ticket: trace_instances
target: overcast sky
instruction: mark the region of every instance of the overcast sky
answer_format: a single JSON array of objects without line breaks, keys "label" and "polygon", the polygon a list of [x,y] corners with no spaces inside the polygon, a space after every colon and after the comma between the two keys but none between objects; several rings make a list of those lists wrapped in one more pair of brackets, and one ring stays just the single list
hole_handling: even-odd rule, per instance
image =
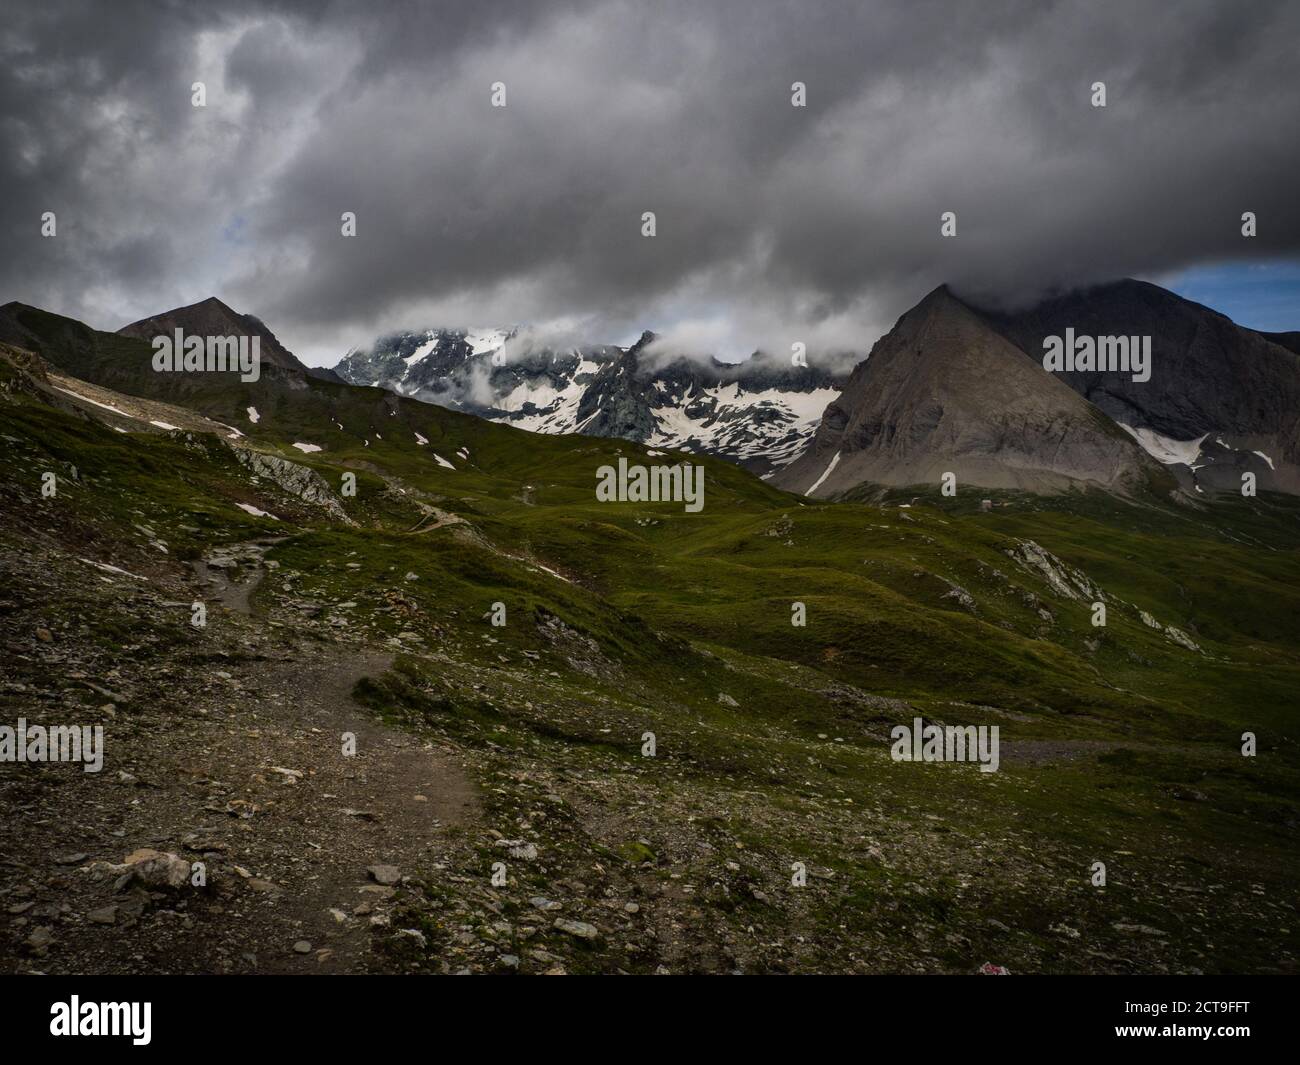
[{"label": "overcast sky", "polygon": [[[737,0],[414,3],[40,3],[8,6],[0,31],[0,302],[16,298],[108,328],[213,294],[262,319],[308,363],[332,365],[347,348],[397,328],[532,323],[558,339],[622,342],[652,327],[686,349],[736,356],[757,347],[868,348],[899,314],[941,281],[977,297],[1024,301],[1045,287],[1127,276],[1210,279],[1300,258],[1300,3],[1264,0],[895,3]],[[957,212],[957,237],[940,237],[942,212]],[[1241,237],[1242,212],[1258,214],[1258,237]],[[357,212],[357,237],[340,235],[342,212]],[[57,213],[57,237],[40,236],[43,211]],[[792,82],[807,83],[807,107],[791,106]],[[657,236],[641,236],[643,211],[656,212]],[[207,107],[191,106],[193,82],[206,83]],[[506,84],[506,108],[491,107],[492,83]],[[1107,107],[1091,106],[1096,81],[1106,83]]]}]

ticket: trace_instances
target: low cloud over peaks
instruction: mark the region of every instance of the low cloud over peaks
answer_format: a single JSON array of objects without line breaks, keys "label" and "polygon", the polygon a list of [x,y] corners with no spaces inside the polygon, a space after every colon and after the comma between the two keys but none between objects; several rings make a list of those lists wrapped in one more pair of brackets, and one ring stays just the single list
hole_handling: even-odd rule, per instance
[{"label": "low cloud over peaks", "polygon": [[[1300,153],[1300,82],[1293,74],[1300,6],[1283,3],[1188,2],[1163,19],[1129,3],[744,3],[643,5],[599,0],[561,4],[277,4],[168,7],[57,2],[13,13],[0,40],[0,182],[9,254],[0,262],[4,295],[111,327],[218,292],[266,320],[291,350],[320,365],[400,323],[533,323],[581,342],[628,341],[650,326],[680,351],[739,359],[755,350],[864,351],[899,314],[940,281],[985,302],[1126,275],[1156,275],[1205,262],[1284,255],[1300,250],[1300,209],[1292,191]],[[40,237],[41,212],[58,214],[58,238]],[[1258,237],[1241,237],[1242,212],[1258,215]],[[192,82],[207,83],[207,107],[191,107]],[[340,236],[342,212],[356,212],[357,237]],[[956,212],[956,237],[940,236],[942,212]],[[807,84],[807,107],[790,106],[793,82]],[[507,107],[491,107],[491,85],[504,82]],[[1106,83],[1107,107],[1091,106],[1093,83]],[[644,212],[655,213],[656,236],[641,236]]]}]

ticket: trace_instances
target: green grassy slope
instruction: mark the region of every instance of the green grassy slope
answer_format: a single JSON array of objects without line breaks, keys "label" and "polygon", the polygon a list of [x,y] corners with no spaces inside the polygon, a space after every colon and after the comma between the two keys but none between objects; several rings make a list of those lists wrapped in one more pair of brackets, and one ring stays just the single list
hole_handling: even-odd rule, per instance
[{"label": "green grassy slope", "polygon": [[[799,853],[842,876],[845,888],[804,916],[816,927],[886,937],[922,915],[982,948],[989,914],[1031,930],[1027,942],[997,952],[1049,970],[1083,965],[1048,929],[1065,907],[1096,926],[1097,950],[1120,951],[1114,919],[1085,883],[1089,859],[1115,853],[1126,924],[1161,924],[1169,885],[1198,876],[1244,894],[1265,883],[1269,900],[1295,899],[1294,827],[1300,806],[1300,756],[1294,738],[1295,692],[1300,689],[1300,504],[1285,498],[1212,502],[1197,510],[1141,506],[1083,494],[1046,500],[1012,496],[990,514],[971,500],[815,503],[778,492],[730,464],[706,460],[705,509],[692,515],[679,504],[597,503],[596,468],[621,456],[652,464],[644,448],[621,441],[535,436],[369,390],[316,382],[296,395],[269,381],[253,427],[229,386],[188,397],[206,414],[239,426],[256,446],[316,470],[336,492],[345,471],[358,474],[357,497],[338,496],[352,527],[250,475],[224,441],[190,434],[118,434],[17,387],[11,367],[0,406],[0,479],[7,537],[52,536],[76,553],[148,576],[219,545],[273,534],[283,538],[267,557],[300,577],[296,591],[327,604],[361,603],[370,639],[396,640],[419,619],[397,670],[364,692],[377,711],[417,727],[436,726],[462,742],[523,751],[615,777],[635,762],[642,731],[655,730],[666,753],[653,783],[665,808],[716,817],[755,853]],[[890,761],[888,730],[916,715],[949,724],[999,724],[1005,749],[1001,773]],[[1234,938],[1210,943],[1195,919],[1175,934],[1179,964],[1221,969],[1269,967],[1277,942],[1293,950],[1296,933],[1281,917],[1234,904],[1224,919]],[[1107,627],[1093,627],[1089,596],[1070,597],[1015,554],[1029,540],[1084,575],[1105,594]],[[889,869],[866,859],[849,840],[890,823],[915,854]],[[1010,839],[1040,864],[972,888],[991,841]],[[109,384],[117,349],[73,333],[68,344],[89,347],[78,368]],[[722,785],[764,791],[763,814],[723,806]],[[542,665],[531,683],[518,685],[501,663],[533,655]],[[1142,620],[1141,611],[1190,635],[1192,651]],[[39,473],[54,469],[61,479],[56,501],[39,497]],[[1260,757],[1239,756],[1242,731],[1260,734]],[[499,629],[484,620],[494,601],[506,604],[509,622]],[[428,529],[428,507],[462,522]],[[168,548],[162,556],[138,530],[142,521]],[[804,825],[810,801],[820,803],[818,831]],[[266,509],[280,520],[248,516],[238,502]],[[794,602],[806,606],[807,626],[791,625]],[[290,446],[305,439],[325,449],[305,456]],[[930,818],[961,839],[935,838]],[[381,610],[396,594],[406,613]]]}]

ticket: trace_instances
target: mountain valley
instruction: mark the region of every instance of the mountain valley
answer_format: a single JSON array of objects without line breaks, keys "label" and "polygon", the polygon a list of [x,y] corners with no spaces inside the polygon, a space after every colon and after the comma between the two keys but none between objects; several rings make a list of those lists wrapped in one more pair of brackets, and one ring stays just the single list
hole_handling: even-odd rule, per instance
[{"label": "mountain valley", "polygon": [[[976,972],[987,963],[1017,972],[1295,972],[1300,757],[1293,724],[1300,640],[1300,499],[1262,480],[1258,497],[1185,484],[1133,437],[1199,434],[1213,417],[1228,442],[1269,444],[1281,469],[1288,425],[1265,411],[1251,435],[1229,403],[1183,414],[1131,400],[1098,418],[1095,385],[1048,378],[1032,361],[1033,338],[939,291],[910,313],[848,380],[806,454],[766,482],[723,453],[618,434],[542,433],[306,370],[257,321],[209,304],[215,328],[257,330],[274,354],[260,380],[151,372],[149,330],[196,323],[177,312],[115,335],[20,304],[0,307],[0,626],[3,720],[104,726],[105,769],[0,762],[0,893],[8,913],[0,960],[8,972]],[[892,760],[890,731],[915,720],[1001,729],[1000,769]],[[638,418],[640,359],[599,350],[573,356],[565,371],[607,429]],[[700,465],[706,504],[597,501],[597,469],[619,463]],[[757,394],[715,368],[672,401]],[[937,472],[950,461],[961,465],[956,497],[940,494]],[[963,360],[978,357],[1011,376],[983,382]],[[204,884],[170,875],[200,862]],[[478,345],[443,336],[431,351]]]}]

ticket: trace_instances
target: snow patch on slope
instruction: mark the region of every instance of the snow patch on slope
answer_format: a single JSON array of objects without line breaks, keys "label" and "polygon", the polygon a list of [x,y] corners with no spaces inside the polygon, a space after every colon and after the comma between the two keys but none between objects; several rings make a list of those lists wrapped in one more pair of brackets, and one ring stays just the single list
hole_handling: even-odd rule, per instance
[{"label": "snow patch on slope", "polygon": [[837,466],[840,460],[841,454],[838,450],[830,461],[826,469],[823,473],[811,487],[804,492],[805,496],[810,496],[822,485]]},{"label": "snow patch on slope", "polygon": [[140,420],[135,416],[131,415],[111,405],[97,401],[81,395],[71,390],[55,385],[56,389],[75,398],[101,408],[125,417],[130,417],[136,420]]},{"label": "snow patch on slope", "polygon": [[465,336],[465,341],[475,355],[492,352],[498,350],[502,347],[509,335],[508,331],[500,329],[483,328],[469,330]]},{"label": "snow patch on slope", "polygon": [[1146,428],[1136,429],[1123,423],[1117,423],[1138,441],[1140,446],[1161,463],[1168,465],[1181,463],[1189,466],[1193,465],[1201,450],[1201,445],[1209,434],[1203,434],[1194,440],[1180,441],[1164,436]]}]

